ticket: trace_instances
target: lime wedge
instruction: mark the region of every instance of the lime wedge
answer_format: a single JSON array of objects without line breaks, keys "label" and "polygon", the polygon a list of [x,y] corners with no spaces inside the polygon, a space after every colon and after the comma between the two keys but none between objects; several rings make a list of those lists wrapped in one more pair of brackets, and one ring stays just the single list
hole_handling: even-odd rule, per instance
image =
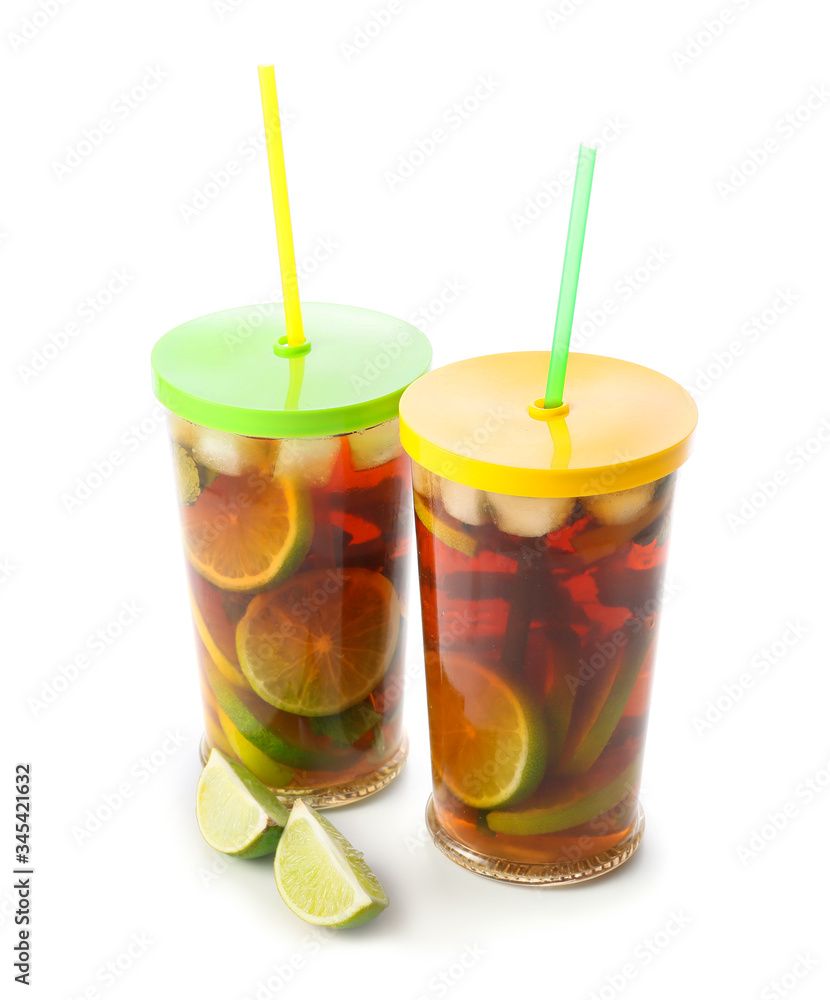
[{"label": "lime wedge", "polygon": [[198,783],[196,809],[197,821],[203,837],[212,848],[226,854],[241,858],[259,857],[273,852],[288,820],[288,811],[277,798],[244,766],[231,760],[219,750],[213,748]]},{"label": "lime wedge", "polygon": [[377,916],[388,904],[388,898],[380,882],[365,862],[362,856],[331,823],[301,800],[297,800],[292,807],[285,830],[279,841],[275,861],[275,875],[277,887],[284,901],[293,912],[309,923],[334,928],[357,926]]}]

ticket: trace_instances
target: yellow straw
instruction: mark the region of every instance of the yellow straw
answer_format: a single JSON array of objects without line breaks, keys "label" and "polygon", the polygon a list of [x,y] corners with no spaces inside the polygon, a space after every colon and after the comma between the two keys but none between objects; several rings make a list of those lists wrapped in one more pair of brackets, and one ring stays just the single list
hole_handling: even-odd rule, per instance
[{"label": "yellow straw", "polygon": [[258,66],[270,177],[277,236],[288,344],[293,347],[306,343],[301,313],[292,233],[278,102],[273,65]]}]

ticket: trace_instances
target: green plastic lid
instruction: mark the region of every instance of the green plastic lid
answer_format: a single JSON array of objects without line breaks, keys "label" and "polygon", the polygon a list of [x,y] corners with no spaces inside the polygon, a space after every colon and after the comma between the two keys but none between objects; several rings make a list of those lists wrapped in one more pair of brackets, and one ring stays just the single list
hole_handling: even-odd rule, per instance
[{"label": "green plastic lid", "polygon": [[285,317],[281,304],[269,303],[242,307],[204,316],[176,327],[157,342],[152,353],[154,393],[164,406],[184,419],[212,428],[254,437],[324,437],[370,427],[397,416],[399,398],[406,387],[429,368],[432,351],[426,336],[411,324],[382,313],[355,307],[324,303],[302,303],[305,332],[311,348],[304,354],[286,347]]}]

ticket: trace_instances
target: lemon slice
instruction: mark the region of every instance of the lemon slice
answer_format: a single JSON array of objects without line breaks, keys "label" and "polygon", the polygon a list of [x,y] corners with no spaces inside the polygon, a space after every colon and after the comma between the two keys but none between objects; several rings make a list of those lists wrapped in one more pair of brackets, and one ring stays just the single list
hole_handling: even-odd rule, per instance
[{"label": "lemon slice", "polygon": [[456,550],[469,557],[475,556],[478,546],[477,540],[470,535],[453,527],[440,519],[431,511],[418,494],[413,493],[415,514],[427,530],[447,546]]}]

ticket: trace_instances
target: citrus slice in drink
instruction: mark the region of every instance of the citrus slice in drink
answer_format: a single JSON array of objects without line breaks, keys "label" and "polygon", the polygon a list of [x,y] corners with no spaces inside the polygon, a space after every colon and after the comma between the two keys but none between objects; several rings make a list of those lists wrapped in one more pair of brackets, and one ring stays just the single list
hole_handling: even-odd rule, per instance
[{"label": "citrus slice in drink", "polygon": [[546,761],[545,727],[541,711],[530,696],[515,681],[506,679],[494,667],[483,665],[466,654],[445,654],[441,659],[437,700],[432,710],[439,714],[442,739],[432,748],[439,777],[459,800],[474,808],[491,809],[515,803],[534,791],[543,777]]},{"label": "citrus slice in drink", "polygon": [[293,769],[272,759],[243,736],[221,708],[217,707],[217,717],[233,755],[239,759],[255,777],[272,788],[284,788],[291,780],[294,774]]},{"label": "citrus slice in drink", "polygon": [[475,556],[478,546],[477,540],[465,532],[453,527],[435,515],[417,493],[413,493],[415,514],[427,530],[447,546],[469,557]]},{"label": "citrus slice in drink", "polygon": [[237,592],[254,592],[279,583],[296,570],[308,551],[312,530],[312,517],[307,495],[287,483],[269,481],[254,473],[246,477],[219,476],[190,506],[181,508],[185,550],[190,563],[206,580],[225,590]]},{"label": "citrus slice in drink", "polygon": [[223,853],[242,858],[259,857],[273,852],[288,820],[288,811],[271,791],[244,766],[230,759],[214,747],[198,782],[196,808],[197,820],[201,834],[210,846]]},{"label": "citrus slice in drink", "polygon": [[194,586],[191,590],[191,609],[195,627],[203,645],[213,663],[230,683],[245,686],[246,680],[235,660],[235,650],[233,644],[235,630],[221,611],[221,596],[203,579],[200,586]]},{"label": "citrus slice in drink", "polygon": [[244,739],[273,762],[288,767],[306,770],[330,770],[350,763],[335,755],[302,748],[290,743],[257,716],[252,706],[247,702],[254,698],[229,684],[214,665],[208,662],[204,664],[207,680],[218,707]]},{"label": "citrus slice in drink", "polygon": [[366,863],[363,857],[331,823],[300,799],[294,803],[284,832],[278,843],[275,861],[275,877],[278,890],[284,901],[294,913],[309,923],[334,928],[357,926],[377,916],[388,904],[388,898],[379,880]]},{"label": "citrus slice in drink", "polygon": [[393,585],[382,574],[359,568],[340,570],[321,570],[298,575],[280,587],[254,597],[237,628],[237,653],[242,670],[256,694],[268,703],[284,711],[303,716],[334,715],[362,701],[380,682],[392,661],[400,626],[400,607]]},{"label": "citrus slice in drink", "polygon": [[597,777],[592,773],[569,779],[550,789],[541,789],[515,809],[495,810],[487,814],[487,826],[494,832],[516,835],[528,835],[556,833],[582,825],[611,810],[634,792],[638,786],[642,760],[642,754],[638,753],[609,780],[605,769]]}]

